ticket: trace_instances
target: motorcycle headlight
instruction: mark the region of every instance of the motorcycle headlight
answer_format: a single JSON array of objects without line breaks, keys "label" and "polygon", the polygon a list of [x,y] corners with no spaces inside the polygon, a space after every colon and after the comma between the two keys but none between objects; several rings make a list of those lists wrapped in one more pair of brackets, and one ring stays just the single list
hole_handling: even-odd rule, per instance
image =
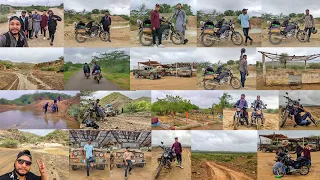
[{"label": "motorcycle headlight", "polygon": [[237,111],[241,111],[241,108],[237,108]]},{"label": "motorcycle headlight", "polygon": [[298,23],[297,26],[300,26],[300,23]]},{"label": "motorcycle headlight", "polygon": [[168,157],[168,153],[164,153],[164,157]]},{"label": "motorcycle headlight", "polygon": [[231,25],[233,29],[235,26],[234,24]]},{"label": "motorcycle headlight", "polygon": [[174,26],[175,25],[172,21],[172,26]]},{"label": "motorcycle headlight", "polygon": [[100,157],[103,157],[103,153],[100,153]]},{"label": "motorcycle headlight", "polygon": [[293,103],[291,102],[288,103],[289,106],[293,106]]},{"label": "motorcycle headlight", "polygon": [[200,21],[200,26],[203,27],[204,25],[204,21]]},{"label": "motorcycle headlight", "polygon": [[233,70],[229,70],[231,71],[229,72],[233,74]]},{"label": "motorcycle headlight", "polygon": [[116,156],[121,157],[121,154],[119,153],[116,154],[118,155]]},{"label": "motorcycle headlight", "polygon": [[139,25],[143,24],[142,23],[142,22],[139,18],[137,21],[138,26]]},{"label": "motorcycle headlight", "polygon": [[257,113],[259,116],[261,114],[261,110],[258,110]]},{"label": "motorcycle headlight", "polygon": [[74,152],[74,155],[77,156],[78,154],[78,152]]},{"label": "motorcycle headlight", "polygon": [[143,154],[140,154],[140,158],[144,157],[143,156]]}]

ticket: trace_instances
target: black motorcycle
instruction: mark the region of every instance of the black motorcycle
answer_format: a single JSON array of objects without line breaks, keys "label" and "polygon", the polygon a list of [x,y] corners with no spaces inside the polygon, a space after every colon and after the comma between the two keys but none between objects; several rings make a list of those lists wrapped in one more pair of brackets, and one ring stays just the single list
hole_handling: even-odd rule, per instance
[{"label": "black motorcycle", "polygon": [[102,108],[98,107],[97,110],[94,106],[94,103],[91,103],[91,105],[86,111],[83,117],[82,124],[85,124],[87,128],[88,127],[91,127],[95,129],[99,129],[99,125],[96,123],[94,119],[98,120],[103,120],[105,118],[105,114]]},{"label": "black motorcycle", "polygon": [[264,123],[263,110],[264,109],[266,109],[267,104],[261,105],[263,104],[258,103],[255,108],[253,103],[252,102],[251,107],[253,110],[253,115],[251,117],[251,122],[250,126],[251,126],[255,125],[257,128],[257,130],[260,130],[261,129],[261,125],[263,121]]},{"label": "black motorcycle", "polygon": [[167,147],[164,146],[163,143],[162,141],[160,146],[163,150],[163,152],[160,158],[156,159],[158,160],[158,166],[156,170],[155,180],[156,179],[158,178],[163,167],[168,168],[166,169],[170,169],[172,168],[171,164],[175,159],[175,154],[172,150],[171,148]]},{"label": "black motorcycle", "polygon": [[[75,40],[79,43],[83,43],[88,39],[93,39],[98,37],[103,41],[108,41],[110,36],[110,34],[104,30],[101,24],[94,24],[93,22],[89,22],[93,25],[88,25],[89,23],[87,25],[85,23],[81,22],[75,24]],[[91,29],[94,28],[96,29],[92,32]]]},{"label": "black motorcycle", "polygon": [[[296,100],[298,101],[293,100],[289,97],[288,92],[286,92],[286,96],[282,96],[288,100],[284,103],[286,103],[286,107],[282,109],[281,110],[280,128],[283,128],[288,118],[291,119],[292,119],[290,113],[295,107],[294,108],[294,104],[297,102],[300,102],[300,99]],[[300,105],[301,108],[304,106]]]},{"label": "black motorcycle", "polygon": [[291,159],[291,157],[289,153],[287,152],[283,153],[280,153],[276,158],[276,162],[274,166],[273,167],[273,174],[279,176],[289,175],[299,173],[302,175],[307,175],[309,172],[310,161],[305,157],[303,156],[299,157],[296,161]]}]

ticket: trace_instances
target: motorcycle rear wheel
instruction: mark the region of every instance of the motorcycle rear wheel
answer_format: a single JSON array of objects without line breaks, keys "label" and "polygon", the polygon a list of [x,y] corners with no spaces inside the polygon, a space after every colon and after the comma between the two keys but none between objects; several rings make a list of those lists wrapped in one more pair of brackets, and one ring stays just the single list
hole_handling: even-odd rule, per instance
[{"label": "motorcycle rear wheel", "polygon": [[208,85],[213,83],[213,81],[208,79],[207,80],[206,78],[203,82],[204,89],[207,90],[214,90],[216,86],[214,85]]},{"label": "motorcycle rear wheel", "polygon": [[180,45],[184,42],[183,35],[181,32],[175,32],[173,33],[172,31],[171,36],[171,41],[176,45]]},{"label": "motorcycle rear wheel", "polygon": [[100,32],[99,36],[102,41],[108,41],[110,38],[110,34],[107,32]]},{"label": "motorcycle rear wheel", "polygon": [[79,43],[83,43],[88,39],[86,38],[82,38],[79,36],[85,36],[85,34],[79,33],[76,32],[75,35],[75,40]]},{"label": "motorcycle rear wheel", "polygon": [[[274,45],[277,45],[281,43],[282,42],[282,38],[280,33],[271,32],[269,35],[269,42]],[[271,38],[276,37],[278,38],[274,38],[278,40],[274,40]]]},{"label": "motorcycle rear wheel", "polygon": [[[236,45],[240,46],[243,42],[243,37],[239,32],[235,32],[233,33],[232,33],[231,37],[231,41]],[[238,42],[235,41],[238,40]]]},{"label": "motorcycle rear wheel", "polygon": [[307,32],[303,31],[304,30],[299,30],[296,35],[296,37],[299,41],[303,43],[307,42],[308,38]]},{"label": "motorcycle rear wheel", "polygon": [[288,113],[285,109],[282,113],[280,121],[280,128],[282,128],[285,124],[288,117]]},{"label": "motorcycle rear wheel", "polygon": [[230,85],[235,89],[240,89],[241,87],[241,83],[239,78],[237,77],[232,77],[230,80]]},{"label": "motorcycle rear wheel", "polygon": [[[146,46],[151,46],[152,44],[152,40],[148,40],[144,41],[145,40],[143,36],[145,34],[141,32],[139,36],[139,41],[141,45]],[[152,39],[152,35],[150,33],[150,35]]]},{"label": "motorcycle rear wheel", "polygon": [[307,166],[301,166],[300,169],[300,171],[299,171],[301,175],[307,175],[309,172],[309,167]]},{"label": "motorcycle rear wheel", "polygon": [[200,39],[200,40],[203,45],[203,46],[208,47],[210,47],[214,45],[215,41],[213,40],[207,40],[207,38],[204,38],[208,36],[208,38],[212,38],[213,35],[207,34],[203,34]]}]

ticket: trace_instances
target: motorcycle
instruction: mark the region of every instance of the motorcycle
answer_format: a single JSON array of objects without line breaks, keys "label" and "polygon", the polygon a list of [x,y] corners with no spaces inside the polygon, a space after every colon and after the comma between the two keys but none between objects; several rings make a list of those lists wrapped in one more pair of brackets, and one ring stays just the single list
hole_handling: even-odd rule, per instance
[{"label": "motorcycle", "polygon": [[[166,23],[161,23],[160,28],[160,29],[162,32],[162,41],[166,40],[170,40],[176,45],[180,45],[184,43],[183,35],[182,33],[175,30],[174,24],[172,21],[173,17],[171,16],[168,21],[165,21],[164,17],[162,17],[162,22],[168,22]],[[139,42],[144,46],[151,46],[153,42],[152,29],[151,22],[148,18],[144,21],[142,21],[138,19],[137,22],[139,28],[138,32]]]},{"label": "motorcycle", "polygon": [[171,164],[174,160],[175,158],[175,154],[172,150],[171,148],[167,147],[164,146],[163,143],[162,141],[160,147],[162,148],[163,152],[161,155],[161,157],[157,159],[158,163],[158,168],[157,166],[155,178],[156,179],[158,178],[163,167],[168,168],[166,169],[170,169],[172,168]]},{"label": "motorcycle", "polygon": [[[241,87],[241,83],[239,78],[234,76],[233,74],[233,70],[230,68],[226,69],[225,67],[224,69],[224,65],[220,65],[214,73],[214,70],[212,68],[209,70],[204,70],[203,75],[203,85],[205,90],[213,90],[218,85],[230,84],[234,89],[240,89]],[[216,78],[222,73],[226,73],[226,75],[221,79],[220,80]]]},{"label": "motorcycle", "polygon": [[108,41],[110,37],[110,34],[104,30],[101,24],[97,24],[93,25],[94,28],[94,26],[98,27],[95,31],[91,32],[90,33],[90,28],[86,27],[84,23],[75,23],[75,40],[79,43],[83,43],[88,39],[93,39],[98,37],[103,41]]},{"label": "motorcycle", "polygon": [[86,127],[93,127],[95,129],[99,129],[99,125],[93,120],[94,118],[94,116],[97,121],[101,120],[100,121],[104,119],[105,118],[105,114],[101,108],[98,108],[98,112],[94,107],[94,103],[91,103],[91,105],[86,111],[83,117],[82,124],[86,124]]},{"label": "motorcycle", "polygon": [[[224,20],[219,21],[215,26],[212,21],[208,20],[206,22],[202,21],[200,21],[201,31],[200,37],[200,41],[205,47],[209,47],[213,46],[216,41],[220,41],[222,40],[227,41],[230,37],[232,42],[236,45],[240,46],[243,42],[243,37],[239,32],[235,31],[235,26],[230,19],[228,24],[223,22],[226,20],[222,19]],[[226,30],[220,34],[219,31],[222,27]]]},{"label": "motorcycle", "polygon": [[303,156],[299,157],[296,161],[291,159],[291,157],[289,153],[287,152],[285,153],[280,153],[280,155],[276,157],[276,162],[274,165],[273,170],[273,174],[278,176],[282,177],[285,175],[289,175],[291,174],[296,175],[294,174],[299,173],[302,175],[307,175],[309,172],[309,168],[310,164],[309,160],[305,157]]},{"label": "motorcycle", "polygon": [[260,130],[261,129],[261,125],[265,120],[263,116],[263,109],[266,109],[267,104],[264,105],[258,104],[258,107],[255,108],[253,103],[252,102],[251,107],[253,110],[253,115],[251,117],[251,122],[250,126],[256,125],[257,126],[257,130]]},{"label": "motorcycle", "polygon": [[85,76],[88,80],[90,76],[90,73],[85,73]]},{"label": "motorcycle", "polygon": [[[269,30],[268,34],[269,42],[274,45],[280,44],[281,43],[283,39],[288,39],[295,38],[299,40],[301,42],[305,42],[309,39],[307,39],[307,34],[304,30],[300,30],[300,25],[297,21],[293,22],[290,22],[291,19],[290,18],[286,20],[285,20],[281,26],[279,21],[268,22],[270,25],[268,29]],[[288,26],[288,32],[285,32],[285,30]]]},{"label": "motorcycle", "polygon": [[241,107],[236,107],[235,109],[236,111],[233,117],[233,130],[237,130],[240,124],[243,125],[244,125],[245,120],[246,122],[245,117],[248,114],[244,114],[244,109],[245,111],[246,107],[240,108]]},{"label": "motorcycle", "polygon": [[93,75],[94,80],[96,80],[98,84],[99,84],[102,77],[101,75],[101,71],[100,70],[96,70]]},{"label": "motorcycle", "polygon": [[[284,103],[286,103],[286,107],[285,108],[281,110],[280,125],[281,128],[284,127],[285,124],[288,118],[291,119],[292,119],[291,115],[290,114],[291,111],[293,110],[295,102],[300,102],[300,99],[296,100],[298,101],[293,100],[289,97],[288,92],[286,92],[286,96],[282,96],[285,98],[286,98],[287,102]],[[300,105],[301,108],[304,106]]]}]

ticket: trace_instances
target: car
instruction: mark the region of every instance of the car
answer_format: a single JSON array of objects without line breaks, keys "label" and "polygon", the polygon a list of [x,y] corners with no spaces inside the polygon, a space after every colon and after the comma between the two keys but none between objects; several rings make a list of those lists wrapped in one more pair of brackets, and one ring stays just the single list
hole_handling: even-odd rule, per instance
[{"label": "car", "polygon": [[143,167],[146,165],[146,161],[144,156],[144,152],[139,149],[139,143],[123,143],[121,147],[122,148],[115,151],[114,152],[114,164],[115,164],[117,168],[119,168],[123,167],[124,164],[123,159],[123,155],[126,150],[126,148],[124,148],[128,146],[131,147],[130,150],[134,155],[134,158],[132,158],[132,162],[133,166],[142,167]]},{"label": "car", "polygon": [[184,77],[182,76],[187,77],[192,77],[192,70],[190,66],[189,67],[185,67],[177,68],[177,75],[180,77]]},{"label": "car", "polygon": [[145,66],[141,69],[139,69],[133,70],[133,76],[134,74],[135,78],[141,78],[139,77],[147,78],[147,76],[150,80],[159,79],[161,78],[161,74],[159,73],[158,73],[157,69],[153,68],[149,66]]}]

